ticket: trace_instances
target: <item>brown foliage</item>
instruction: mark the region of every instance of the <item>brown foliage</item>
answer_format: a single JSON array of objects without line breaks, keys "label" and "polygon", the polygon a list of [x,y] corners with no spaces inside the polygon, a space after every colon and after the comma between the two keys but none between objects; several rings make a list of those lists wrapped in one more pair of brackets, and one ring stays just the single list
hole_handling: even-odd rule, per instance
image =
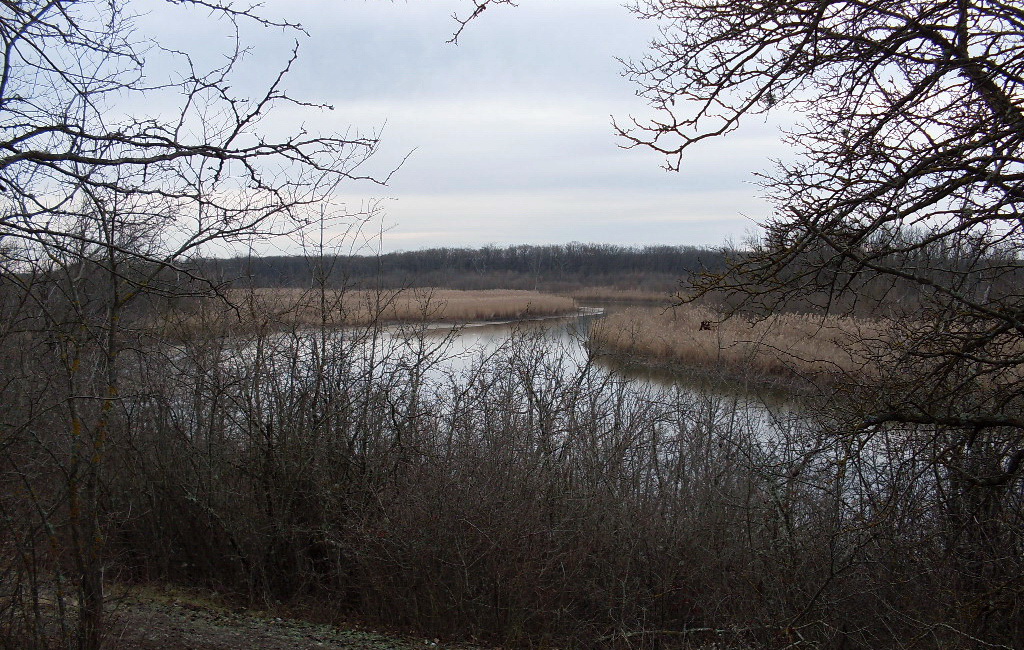
[{"label": "brown foliage", "polygon": [[635,357],[642,361],[717,369],[729,374],[764,375],[771,377],[789,377],[798,376],[823,378],[871,372],[868,353],[882,344],[882,324],[864,319],[829,317],[788,313],[757,319],[748,319],[739,314],[729,316],[705,306],[687,304],[663,309],[634,307],[611,315],[590,330],[590,343],[597,351]]}]

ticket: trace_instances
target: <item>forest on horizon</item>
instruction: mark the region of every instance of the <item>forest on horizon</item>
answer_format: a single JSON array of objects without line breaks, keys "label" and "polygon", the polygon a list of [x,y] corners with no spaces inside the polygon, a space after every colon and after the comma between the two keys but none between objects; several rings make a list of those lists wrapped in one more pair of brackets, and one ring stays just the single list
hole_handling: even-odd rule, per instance
[{"label": "forest on horizon", "polygon": [[307,286],[321,280],[332,286],[367,286],[383,288],[440,287],[459,289],[523,289],[549,291],[564,291],[586,286],[598,286],[650,292],[673,292],[685,276],[702,271],[719,271],[725,268],[725,251],[692,246],[670,245],[635,247],[606,244],[571,243],[563,245],[488,246],[477,248],[439,248],[387,253],[375,256],[335,255],[252,256],[228,258],[206,258],[195,262],[195,269],[201,277],[253,287],[284,287]]}]

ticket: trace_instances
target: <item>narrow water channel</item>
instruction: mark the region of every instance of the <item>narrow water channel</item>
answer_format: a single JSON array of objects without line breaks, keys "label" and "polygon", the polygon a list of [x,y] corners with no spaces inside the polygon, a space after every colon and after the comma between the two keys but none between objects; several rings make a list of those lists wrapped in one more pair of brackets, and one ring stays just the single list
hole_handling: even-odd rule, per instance
[{"label": "narrow water channel", "polygon": [[641,364],[624,364],[609,357],[591,356],[586,346],[588,329],[607,313],[616,309],[614,305],[589,305],[582,308],[580,314],[568,317],[499,323],[468,324],[456,327],[438,326],[426,331],[428,344],[444,345],[429,373],[434,379],[470,371],[516,339],[528,339],[542,343],[554,366],[563,368],[568,375],[577,372],[581,365],[591,363],[595,372],[610,374],[623,383],[624,389],[642,391],[656,399],[673,400],[681,392],[714,404],[713,410],[721,413],[721,417],[740,417],[767,435],[784,432],[792,426],[796,408],[792,400],[784,393],[755,385],[746,385],[710,378],[705,374],[690,374],[646,367]]}]

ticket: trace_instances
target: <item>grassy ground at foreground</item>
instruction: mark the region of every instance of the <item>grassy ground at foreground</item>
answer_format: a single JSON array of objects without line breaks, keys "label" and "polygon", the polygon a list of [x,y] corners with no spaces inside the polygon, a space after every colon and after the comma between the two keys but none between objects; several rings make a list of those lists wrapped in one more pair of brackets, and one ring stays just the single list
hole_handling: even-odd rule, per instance
[{"label": "grassy ground at foreground", "polygon": [[468,291],[441,289],[410,289],[401,291],[337,290],[319,291],[288,288],[261,288],[253,290],[229,290],[224,297],[231,308],[225,308],[225,302],[218,299],[206,299],[188,311],[172,313],[167,317],[173,326],[186,329],[210,324],[210,320],[233,320],[242,325],[249,323],[273,323],[286,326],[356,326],[374,323],[409,322],[449,322],[453,323],[512,320],[553,316],[573,313],[576,308],[575,300],[569,297],[522,290],[490,290]]},{"label": "grassy ground at foreground", "polygon": [[827,318],[798,314],[782,314],[761,320],[747,320],[737,315],[725,320],[722,314],[700,305],[685,305],[673,308],[634,307],[611,315],[590,330],[590,346],[599,352],[631,357],[642,363],[669,365],[674,364],[719,370],[729,373],[755,373],[776,377],[791,377],[795,375],[826,376],[830,374],[865,372],[865,361],[855,350],[863,341],[878,338],[878,327],[873,323],[845,318]]},{"label": "grassy ground at foreground", "polygon": [[457,648],[463,650],[480,650],[477,646],[379,632],[357,624],[331,625],[291,617],[275,612],[255,611],[231,606],[214,597],[203,597],[196,594],[162,587],[158,588],[132,589],[115,597],[111,617],[112,637],[108,646],[114,648],[152,650],[306,650],[403,650],[439,648]]}]

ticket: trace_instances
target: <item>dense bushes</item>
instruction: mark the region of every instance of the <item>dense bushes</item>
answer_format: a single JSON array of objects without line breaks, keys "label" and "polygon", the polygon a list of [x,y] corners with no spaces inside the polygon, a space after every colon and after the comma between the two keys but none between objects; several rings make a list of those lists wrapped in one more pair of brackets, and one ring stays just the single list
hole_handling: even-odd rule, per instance
[{"label": "dense bushes", "polygon": [[[10,647],[40,646],[60,637],[59,622],[75,628],[76,600],[71,595],[81,554],[98,552],[107,580],[170,581],[233,593],[256,602],[319,602],[325,612],[354,613],[434,635],[473,637],[513,645],[676,647],[720,642],[727,647],[784,647],[793,643],[834,647],[973,647],[972,637],[1012,646],[1020,643],[1021,502],[1019,481],[997,486],[970,485],[936,464],[942,453],[982,454],[994,441],[957,441],[949,430],[878,429],[869,436],[844,435],[847,423],[815,416],[812,404],[771,409],[740,399],[663,388],[614,376],[532,334],[520,334],[495,353],[456,373],[442,370],[443,341],[420,325],[399,334],[377,328],[281,332],[267,323],[243,336],[221,337],[212,326],[179,345],[126,346],[118,364],[120,393],[109,412],[79,419],[104,422],[102,454],[82,458],[72,453],[76,438],[58,404],[69,401],[51,373],[8,348],[4,420],[3,516],[3,642]],[[87,461],[95,476],[95,522],[101,541],[89,547],[76,538],[85,527],[67,486],[76,464]]]},{"label": "dense bushes", "polygon": [[[745,562],[720,548],[741,522],[739,509],[721,509],[722,499],[744,503],[761,489],[745,462],[764,427],[742,422],[728,401],[627,385],[587,365],[578,366],[548,349],[544,340],[524,336],[462,376],[446,376],[427,370],[434,359],[412,355],[369,360],[367,343],[354,339],[336,347],[332,334],[325,349],[307,338],[276,335],[227,347],[183,349],[177,363],[186,374],[171,393],[156,391],[144,403],[149,443],[134,464],[146,474],[131,480],[149,486],[150,494],[123,492],[137,515],[125,528],[140,576],[173,578],[273,599],[330,592],[339,604],[426,632],[526,642],[569,638],[585,643],[624,632],[722,626],[726,584],[715,585],[708,567]],[[221,359],[217,386],[207,362],[211,355]],[[761,607],[753,600],[739,609],[749,613]]]}]

